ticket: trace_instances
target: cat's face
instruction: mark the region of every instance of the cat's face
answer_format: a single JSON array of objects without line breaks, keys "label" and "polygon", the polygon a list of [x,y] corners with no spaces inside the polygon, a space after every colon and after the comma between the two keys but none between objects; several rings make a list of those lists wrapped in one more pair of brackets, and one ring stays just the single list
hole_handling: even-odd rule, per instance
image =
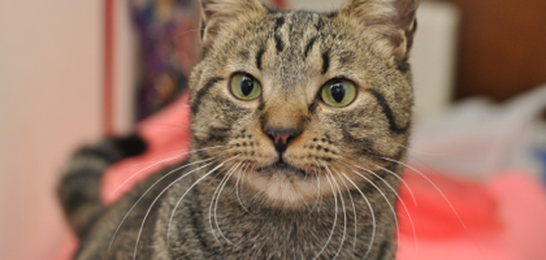
[{"label": "cat's face", "polygon": [[239,182],[246,192],[254,193],[271,206],[296,208],[316,199],[320,195],[328,195],[343,189],[364,185],[371,173],[387,163],[382,157],[399,160],[405,156],[404,147],[407,143],[413,97],[409,68],[406,62],[414,28],[414,19],[401,28],[388,18],[399,13],[389,1],[376,1],[386,5],[372,8],[363,3],[372,1],[350,1],[336,13],[327,15],[300,11],[282,12],[268,10],[255,0],[211,0],[203,2],[204,33],[203,38],[206,54],[194,71],[191,80],[192,132],[192,150],[206,149],[196,154],[196,158],[215,158],[220,172],[231,179]]}]

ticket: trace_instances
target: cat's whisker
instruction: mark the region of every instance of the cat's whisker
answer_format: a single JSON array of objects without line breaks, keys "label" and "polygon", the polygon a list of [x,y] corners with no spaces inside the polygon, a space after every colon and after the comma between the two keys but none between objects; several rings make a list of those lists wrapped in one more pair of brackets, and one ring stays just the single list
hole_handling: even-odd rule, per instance
[{"label": "cat's whisker", "polygon": [[227,238],[222,231],[218,221],[218,215],[217,213],[219,200],[222,193],[227,183],[231,177],[235,172],[242,162],[240,162],[231,172],[226,173],[227,178],[225,179],[221,185],[222,186],[216,197],[216,200],[214,208],[214,215],[215,223],[219,233],[229,244],[234,245],[234,243]]},{"label": "cat's whisker", "polygon": [[370,238],[370,242],[368,246],[367,250],[363,258],[361,259],[366,259],[366,258],[371,251],[375,238],[376,228],[377,222],[376,224],[376,219],[375,214],[373,210],[373,208],[369,200],[360,188],[343,172],[340,172],[341,175],[354,186],[357,191],[359,192],[366,202],[370,210],[371,215],[372,219],[372,234]]},{"label": "cat's whisker", "polygon": [[[161,157],[165,154],[168,154],[175,151],[186,150],[187,150],[187,147],[182,147],[178,148],[175,148],[167,150],[164,150],[160,152],[154,153],[153,157]],[[154,159],[156,160],[151,160],[135,163],[130,165],[133,167],[149,164],[158,163],[156,162],[162,163],[161,161],[164,159]],[[191,151],[186,151],[183,153],[181,153],[170,157],[177,157],[173,159],[181,159],[185,157],[186,155],[199,151],[193,151],[189,150]],[[185,144],[181,146],[188,145],[189,144]],[[222,147],[217,147],[220,148],[225,146],[220,146]]]},{"label": "cat's whisker", "polygon": [[[186,152],[179,154],[163,159],[152,160],[144,161],[137,163],[131,165],[137,166],[147,164],[160,162],[160,163],[164,161],[162,160],[167,160],[174,157],[178,158],[182,157],[186,155],[190,155],[196,153],[211,150],[218,149],[226,147],[225,145],[219,145],[215,146],[212,146],[200,149],[186,151]],[[188,148],[174,148],[176,149],[166,150],[156,154],[158,155],[169,152],[186,149]]]},{"label": "cat's whisker", "polygon": [[[259,195],[259,193],[257,191],[256,194],[250,198],[247,199],[246,202],[242,203],[245,205],[248,201],[252,202],[256,200],[256,199]],[[252,163],[249,163],[247,167],[243,170],[243,175],[247,175],[249,174],[248,172],[249,168],[253,167],[252,166]],[[252,215],[254,215],[255,214],[251,212],[250,209],[247,208]],[[249,184],[251,184],[251,179],[249,179]],[[241,187],[243,184],[242,182]],[[253,185],[248,185],[251,186]]]},{"label": "cat's whisker", "polygon": [[[184,153],[175,155],[164,159],[158,160],[154,162],[150,165],[138,171],[132,175],[119,185],[111,194],[112,195],[116,194],[119,190],[138,175],[143,172],[159,164],[179,159],[187,155],[189,153],[185,152]],[[138,163],[141,164],[145,164],[148,162],[141,162],[143,163]],[[137,165],[139,164],[134,164]]]},{"label": "cat's whisker", "polygon": [[[442,197],[447,203],[450,208],[455,215],[461,225],[468,234],[468,228],[467,228],[462,219],[450,201],[436,184],[425,175],[421,172],[405,163],[398,160],[392,159],[384,156],[370,155],[372,157],[399,164],[407,168],[412,170],[420,175],[436,189]],[[397,174],[390,170],[384,167],[378,165],[374,165],[379,168],[391,174],[401,181],[401,182],[408,190],[412,198],[414,205],[417,205],[417,200],[416,202],[415,196],[412,190],[409,186],[407,182]],[[410,150],[422,153],[433,155],[443,155],[441,154],[437,154],[417,151],[407,147],[401,144],[391,141],[395,144],[409,151]],[[412,223],[412,230],[414,237],[414,241],[417,241],[415,232],[414,226]],[[414,160],[421,161],[414,157],[415,156],[407,155]],[[472,241],[476,244],[473,237],[471,237]],[[417,242],[416,242],[416,251],[418,251]],[[412,222],[411,218],[408,213],[409,220]],[[444,155],[449,155],[448,153]]]},{"label": "cat's whisker", "polygon": [[[256,200],[260,195],[260,193],[263,193],[265,189],[264,187],[260,187],[258,192],[255,192],[254,196],[253,196],[246,201],[248,201],[255,202]],[[253,186],[252,182],[252,178],[249,178],[248,181],[249,186]],[[250,168],[251,164],[248,165],[250,166],[246,168],[245,171],[246,171]]]},{"label": "cat's whisker", "polygon": [[134,250],[133,255],[133,259],[136,260],[136,255],[138,248],[138,244],[143,231],[144,225],[148,216],[150,213],[152,208],[162,195],[174,185],[184,178],[192,173],[204,168],[212,164],[214,162],[210,162],[191,171],[183,175],[172,182],[159,193],[148,208],[143,219],[139,228],[139,232],[138,232]]},{"label": "cat's whisker", "polygon": [[[170,241],[170,239],[169,241],[172,223],[177,209],[182,201],[186,196],[196,185],[209,176],[214,172],[225,165],[227,163],[235,159],[241,155],[236,155],[226,160],[215,167],[211,170],[206,173],[192,184],[179,199],[174,207],[170,217],[169,220],[167,231],[168,245]],[[174,181],[177,182],[178,180]]]},{"label": "cat's whisker", "polygon": [[343,196],[340,188],[338,183],[337,183],[336,179],[332,177],[333,183],[337,190],[340,196],[340,200],[342,205],[342,209],[344,214],[344,227],[343,231],[342,240],[338,249],[333,259],[336,259],[339,255],[342,249],[346,238],[347,226],[347,215],[346,208]]},{"label": "cat's whisker", "polygon": [[[412,229],[415,249],[417,253],[418,251],[418,246],[416,232],[414,223],[405,202],[404,201],[399,195],[397,191],[383,178],[376,173],[368,169],[361,167],[357,165],[352,165],[371,174],[380,180],[387,185],[387,186],[395,195],[400,202],[406,213],[410,222]],[[382,169],[386,169],[385,168],[378,166]]]},{"label": "cat's whisker", "polygon": [[[335,212],[334,217],[334,221],[328,238],[325,244],[315,257],[312,259],[318,259],[318,258],[325,250],[331,241],[332,238],[337,224],[338,206],[337,200],[337,195],[334,191],[333,196],[334,195]],[[331,181],[329,176],[327,175],[325,175],[325,176],[329,183],[332,190],[333,192],[334,190],[334,185],[333,187],[332,181]],[[329,172],[330,174],[332,173],[330,172]]]},{"label": "cat's whisker", "polygon": [[175,169],[169,172],[163,176],[151,185],[139,198],[132,206],[124,216],[116,228],[114,232],[111,240],[108,247],[107,253],[109,252],[111,248],[119,230],[129,215],[140,202],[158,183],[162,181],[169,176],[176,172],[192,165],[204,162],[208,162],[216,159],[218,157],[213,157],[215,158],[210,158],[186,164]]},{"label": "cat's whisker", "polygon": [[[320,192],[319,195],[320,200],[319,205],[319,210],[322,210],[323,200],[324,198],[322,192]],[[319,178],[323,175],[321,174],[320,173],[320,167],[321,167],[318,163],[317,161],[316,164],[318,168],[317,173],[319,177]],[[321,190],[321,187],[320,188]]]},{"label": "cat's whisker", "polygon": [[154,128],[165,127],[170,128],[173,130],[177,130],[190,128],[191,126],[191,124],[181,125],[169,124],[145,123],[139,125],[139,128]]},{"label": "cat's whisker", "polygon": [[[186,150],[188,149],[185,147],[181,147],[179,148],[175,148],[167,150],[162,151],[154,154],[154,157],[162,157],[162,155],[170,153],[174,151]],[[157,159],[139,162],[137,163],[132,163],[131,166],[134,167],[139,166],[156,163],[161,161],[162,160],[166,159],[164,158],[162,159]],[[181,158],[189,152],[187,151],[186,152],[178,154],[175,155],[167,158],[167,159],[172,157]]]},{"label": "cat's whisker", "polygon": [[[389,143],[389,144],[393,144],[398,146],[409,152],[421,154],[425,155],[438,156],[450,156],[454,154],[452,153],[445,153],[433,152],[418,150],[412,147],[407,147],[409,146],[400,143],[394,140],[390,140]],[[387,146],[386,145],[379,143],[375,143],[376,145],[385,146]],[[414,158],[412,159],[417,159],[415,158],[408,154],[408,156]],[[389,148],[388,145],[387,148]]]},{"label": "cat's whisker", "polygon": [[[406,181],[397,174],[393,172],[393,171],[378,165],[374,165],[381,169],[388,172],[394,176],[403,183],[403,185],[407,188],[410,193],[411,196],[415,206],[417,203],[414,194],[412,190],[409,186]],[[396,142],[397,141],[391,140],[392,143],[401,147],[407,151],[412,151],[424,154],[435,155],[450,155],[448,154],[438,154],[419,151]],[[374,155],[370,155],[371,157],[378,158],[385,160],[389,157]],[[426,164],[422,162],[417,158],[408,154],[407,156],[412,159],[417,161],[423,163],[423,165],[427,165]],[[378,143],[374,143],[374,144],[382,146],[385,146],[382,144]],[[369,144],[372,145],[371,141]],[[396,161],[398,160],[395,160],[391,159],[391,160]]]},{"label": "cat's whisker", "polygon": [[[322,210],[323,203],[324,199],[324,197],[321,191],[319,194],[320,203],[319,201],[319,210]],[[319,174],[319,178],[321,178],[321,174]],[[320,189],[322,188],[321,186]]]},{"label": "cat's whisker", "polygon": [[[243,184],[244,183],[240,182],[241,178],[241,174],[244,174],[246,170],[246,168],[250,166],[250,164],[247,164],[242,167],[237,176],[236,189],[236,196],[240,205],[248,214],[253,215],[255,215],[249,211],[244,204],[239,194],[239,183]],[[242,169],[245,168],[245,170]]]},{"label": "cat's whisker", "polygon": [[192,151],[185,152],[180,154],[163,159],[156,162],[138,171],[134,174],[132,175],[119,185],[111,194],[112,195],[116,194],[121,188],[138,175],[147,170],[159,164],[179,159],[189,154],[208,150],[221,148],[225,146],[211,146],[213,147],[209,147]]},{"label": "cat's whisker", "polygon": [[[387,203],[393,215],[398,236],[397,237],[398,242],[399,242],[400,236],[400,230],[397,216],[394,207],[382,189],[376,184],[371,180],[359,172],[355,170],[351,170],[359,176],[364,179],[374,187],[381,195]],[[396,196],[397,197],[399,198],[397,193],[391,186],[391,188]],[[366,169],[362,169],[368,172],[372,172]],[[391,185],[386,184],[389,186]]]},{"label": "cat's whisker", "polygon": [[315,170],[317,169],[313,169],[314,174],[317,176],[317,188],[319,196],[318,195],[315,199],[315,202],[313,206],[308,214],[309,215],[311,215],[316,208],[318,204],[321,192],[320,181],[320,174]]},{"label": "cat's whisker", "polygon": [[399,164],[419,174],[424,179],[433,186],[447,203],[461,224],[467,230],[466,226],[461,218],[457,212],[451,203],[451,202],[446,196],[442,190],[429,178],[423,173],[420,171],[414,168],[403,162],[389,158],[383,157],[379,157],[380,159],[391,162]]},{"label": "cat's whisker", "polygon": [[451,156],[455,153],[448,153],[432,152],[424,151],[415,149],[415,148],[408,147],[402,144],[395,142],[392,143],[395,144],[413,153],[419,153],[417,154],[436,156],[440,157],[447,156]]},{"label": "cat's whisker", "polygon": [[414,194],[412,189],[410,188],[408,183],[396,173],[386,168],[379,165],[375,165],[375,166],[384,171],[391,174],[392,175],[400,181],[408,190],[415,206],[417,206],[417,201]]},{"label": "cat's whisker", "polygon": [[[403,162],[396,160],[384,157],[379,157],[380,159],[399,164],[403,166],[412,170],[417,173],[421,176],[435,188],[447,203],[457,218],[460,223],[467,233],[469,233],[467,226],[466,226],[458,213],[450,201],[441,190],[433,181],[420,171],[409,165]],[[474,241],[473,237],[472,240]]]},{"label": "cat's whisker", "polygon": [[469,237],[480,254],[483,255],[483,254],[480,248],[474,238],[469,231],[466,225],[454,207],[450,201],[441,190],[433,181],[420,171],[409,165],[403,162],[389,158],[383,157],[379,157],[380,159],[388,161],[399,164],[403,166],[412,170],[417,173],[433,186],[439,193],[447,203],[457,218],[459,222],[469,236]]},{"label": "cat's whisker", "polygon": [[[209,204],[208,218],[209,222],[209,226],[211,230],[211,233],[220,246],[221,245],[222,245],[219,240],[215,233],[215,230],[212,219],[213,209],[214,202],[216,198],[216,196],[222,184],[229,175],[234,168],[233,166],[228,172],[228,173],[224,175],[224,176],[220,181],[213,194],[211,200]],[[215,179],[217,177],[216,175]]]},{"label": "cat's whisker", "polygon": [[[211,146],[199,149],[191,150],[166,158],[167,159],[171,158],[172,157],[179,156],[181,157],[186,155],[190,155],[206,151],[214,150],[226,147],[226,145],[214,145],[216,146]],[[158,159],[156,160],[152,160],[141,162],[134,164],[135,165],[139,165],[151,163],[161,162],[165,159]],[[158,154],[180,150],[184,149],[186,148],[176,148],[178,149],[173,149],[164,151]]]},{"label": "cat's whisker", "polygon": [[[350,199],[352,205],[354,217],[354,231],[353,248],[353,252],[356,248],[357,237],[358,231],[358,220],[355,204],[352,195],[351,191],[343,178],[341,178],[341,180],[343,183],[346,189]],[[338,173],[339,175],[339,172],[335,172]]]},{"label": "cat's whisker", "polygon": [[[239,203],[247,213],[254,216],[255,214],[253,213],[245,206],[246,202],[251,201],[251,202],[257,200],[255,199],[259,196],[260,192],[256,192],[251,198],[247,198],[245,203],[242,199],[240,196],[241,195],[237,193],[237,189],[236,192],[237,199],[239,202]],[[248,174],[248,169],[252,167],[252,162],[249,162],[244,168],[244,170],[242,166],[239,172],[238,178],[239,176],[243,178],[245,177],[242,175]],[[252,179],[249,178],[248,181],[249,186],[252,186]],[[241,180],[241,186],[243,186],[244,181],[243,183]],[[263,191],[263,189],[260,190]]]},{"label": "cat's whisker", "polygon": [[[414,204],[415,205],[417,206],[417,201],[416,199],[413,191],[409,185],[400,175],[389,169],[376,164],[370,163],[371,164],[376,167],[392,175],[404,185],[409,192],[411,197]],[[351,156],[346,156],[352,159],[355,161]],[[355,165],[353,166],[357,167],[359,166]],[[376,157],[378,156],[373,156]]]}]

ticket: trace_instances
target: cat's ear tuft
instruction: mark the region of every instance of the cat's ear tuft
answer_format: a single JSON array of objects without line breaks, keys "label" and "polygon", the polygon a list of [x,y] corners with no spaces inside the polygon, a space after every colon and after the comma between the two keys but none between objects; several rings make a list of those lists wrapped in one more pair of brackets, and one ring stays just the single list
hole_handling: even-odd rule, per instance
[{"label": "cat's ear tuft", "polygon": [[262,14],[268,10],[257,0],[200,0],[201,8],[201,21],[200,26],[202,43],[205,48],[209,47],[214,41],[218,35],[231,26],[238,20]]},{"label": "cat's ear tuft", "polygon": [[363,31],[367,33],[370,32],[376,32],[384,38],[378,43],[386,45],[379,47],[385,49],[391,56],[396,63],[401,63],[406,62],[409,56],[413,42],[414,35],[417,27],[416,12],[420,0],[348,0],[337,13],[336,16],[347,18],[350,22],[355,20],[361,25],[365,27]]}]

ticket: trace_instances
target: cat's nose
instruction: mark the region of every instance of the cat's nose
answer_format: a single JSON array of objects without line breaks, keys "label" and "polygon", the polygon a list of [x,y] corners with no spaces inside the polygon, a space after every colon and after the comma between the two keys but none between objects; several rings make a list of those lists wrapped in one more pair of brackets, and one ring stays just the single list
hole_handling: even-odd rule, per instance
[{"label": "cat's nose", "polygon": [[269,127],[265,127],[264,132],[271,138],[274,143],[276,150],[281,154],[286,150],[290,141],[301,134],[301,130],[297,128],[288,128],[284,129],[282,128],[278,128],[267,126]]}]

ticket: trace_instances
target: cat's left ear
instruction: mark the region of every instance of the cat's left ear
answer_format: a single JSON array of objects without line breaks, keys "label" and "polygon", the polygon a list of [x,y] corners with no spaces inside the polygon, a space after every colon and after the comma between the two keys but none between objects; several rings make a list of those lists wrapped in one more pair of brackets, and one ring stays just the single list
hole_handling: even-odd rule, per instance
[{"label": "cat's left ear", "polygon": [[363,33],[376,33],[383,37],[378,43],[383,52],[388,53],[396,63],[406,62],[409,57],[413,42],[414,35],[417,27],[416,12],[420,0],[348,0],[338,11],[336,16],[347,19],[347,21],[357,21],[363,27]]},{"label": "cat's left ear", "polygon": [[201,8],[201,38],[203,47],[208,48],[224,30],[228,29],[232,26],[239,20],[267,13],[267,9],[257,0],[200,0]]}]

